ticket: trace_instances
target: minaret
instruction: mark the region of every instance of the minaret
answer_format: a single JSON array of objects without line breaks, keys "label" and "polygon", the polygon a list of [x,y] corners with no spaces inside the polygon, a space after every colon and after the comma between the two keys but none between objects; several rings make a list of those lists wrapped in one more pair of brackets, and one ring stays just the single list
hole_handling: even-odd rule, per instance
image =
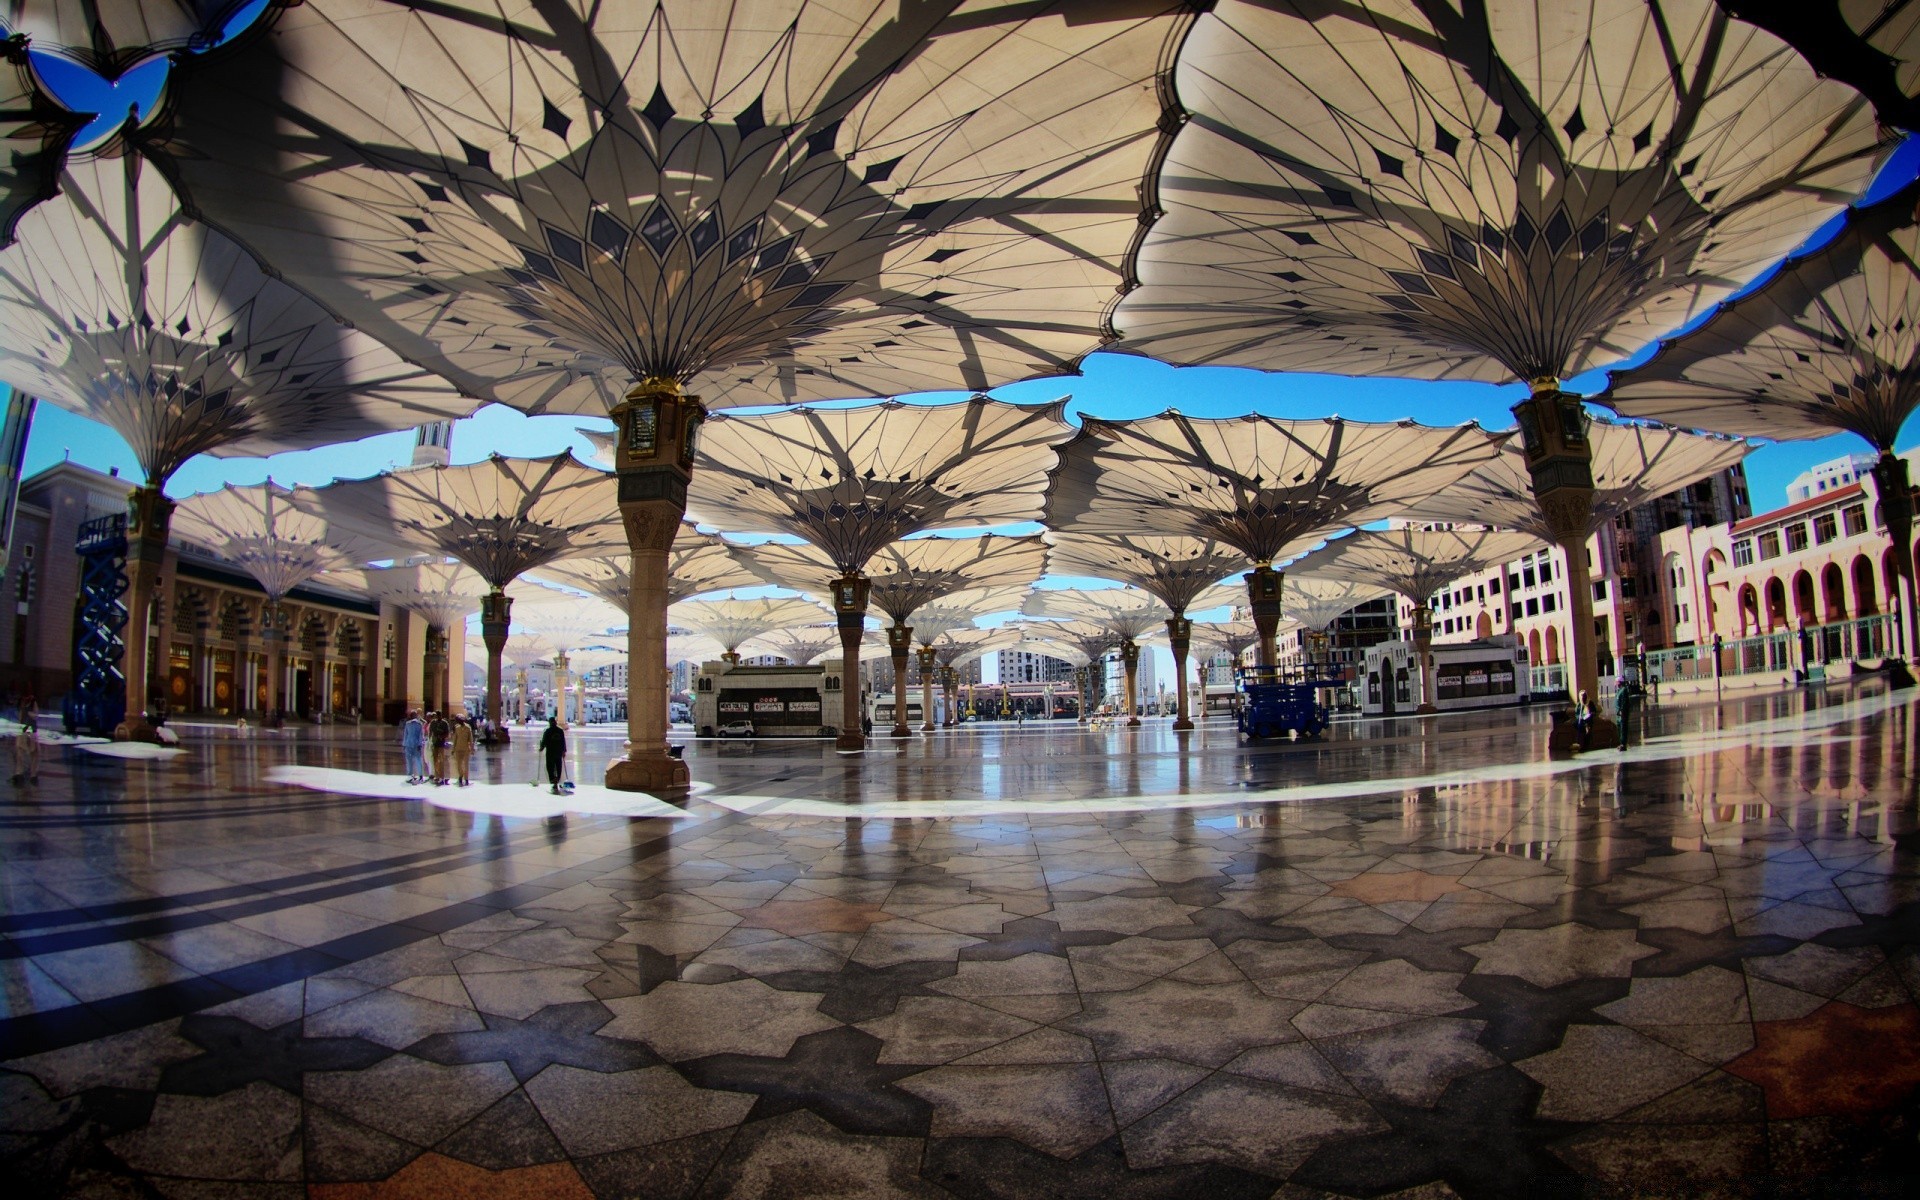
[{"label": "minaret", "polygon": [[419,426],[416,431],[416,441],[411,460],[411,467],[447,466],[450,461],[451,440],[454,428],[454,421],[441,421]]}]

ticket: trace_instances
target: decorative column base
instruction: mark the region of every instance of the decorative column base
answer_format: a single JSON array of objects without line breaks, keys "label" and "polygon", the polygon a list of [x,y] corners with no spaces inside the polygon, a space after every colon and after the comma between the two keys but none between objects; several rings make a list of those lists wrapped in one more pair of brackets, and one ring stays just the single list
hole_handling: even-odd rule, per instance
[{"label": "decorative column base", "polygon": [[663,754],[659,757],[614,759],[608,763],[605,786],[613,790],[644,792],[665,797],[683,795],[690,789],[690,774],[686,763]]}]

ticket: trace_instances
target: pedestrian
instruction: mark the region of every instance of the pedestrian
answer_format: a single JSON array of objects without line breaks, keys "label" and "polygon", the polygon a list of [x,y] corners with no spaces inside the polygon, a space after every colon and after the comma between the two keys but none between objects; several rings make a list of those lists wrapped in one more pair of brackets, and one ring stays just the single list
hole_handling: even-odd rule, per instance
[{"label": "pedestrian", "polygon": [[19,701],[18,718],[20,724],[37,727],[38,708],[37,699],[33,691],[29,689]]},{"label": "pedestrian", "polygon": [[451,726],[445,714],[434,713],[428,728],[429,738],[432,756],[433,782],[436,786],[444,786],[450,781],[449,760]]},{"label": "pedestrian", "polygon": [[474,730],[468,719],[456,718],[452,734],[452,753],[458,776],[458,786],[464,787],[470,785],[470,762],[474,745]]},{"label": "pedestrian", "polygon": [[1630,747],[1630,721],[1633,711],[1638,705],[1642,688],[1629,670],[1621,672],[1616,695],[1616,713],[1619,729],[1619,749],[1623,751]]},{"label": "pedestrian", "polygon": [[400,742],[405,756],[408,775],[407,783],[416,784],[424,782],[427,772],[425,756],[426,727],[418,710],[410,710],[407,719],[402,725]]},{"label": "pedestrian", "polygon": [[1575,709],[1574,719],[1580,748],[1584,750],[1589,748],[1592,734],[1593,723],[1596,711],[1591,692],[1583,690]]},{"label": "pedestrian", "polygon": [[28,781],[37,781],[39,756],[36,724],[23,721],[12,742],[13,771],[11,780],[16,786]]},{"label": "pedestrian", "polygon": [[549,717],[548,724],[540,740],[539,747],[543,751],[552,794],[560,795],[563,760],[566,749],[566,740],[564,732],[559,726],[556,718]]}]

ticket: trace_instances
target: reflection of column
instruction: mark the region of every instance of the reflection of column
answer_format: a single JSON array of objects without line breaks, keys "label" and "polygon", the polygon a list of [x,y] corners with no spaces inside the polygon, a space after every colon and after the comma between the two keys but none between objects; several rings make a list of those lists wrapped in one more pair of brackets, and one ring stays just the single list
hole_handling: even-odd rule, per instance
[{"label": "reflection of column", "polygon": [[1137,714],[1138,702],[1136,687],[1139,647],[1130,638],[1120,642],[1120,652],[1124,674],[1125,725],[1138,726],[1141,722]]},{"label": "reflection of column", "polygon": [[1258,632],[1258,665],[1272,669],[1277,663],[1277,650],[1275,641],[1280,620],[1284,577],[1269,564],[1262,563],[1243,576],[1248,588],[1251,616]]},{"label": "reflection of column", "polygon": [[1172,728],[1176,731],[1187,731],[1194,727],[1191,719],[1186,681],[1186,670],[1190,648],[1191,622],[1178,614],[1165,622],[1173,655],[1177,710],[1177,716]]},{"label": "reflection of column", "polygon": [[893,718],[892,737],[908,737],[912,731],[906,720],[906,707],[905,686],[907,663],[911,648],[912,627],[900,625],[897,621],[886,629],[893,670]]},{"label": "reflection of column", "polygon": [[[1881,516],[1891,541],[1895,566],[1902,590],[1899,599],[1902,611],[1901,628],[1909,657],[1920,644],[1920,590],[1916,584],[1912,536],[1914,509],[1906,461],[1891,452],[1883,452],[1873,469],[1873,476],[1880,499]],[[1904,686],[1912,682],[1909,678],[1895,685]]]},{"label": "reflection of column", "polygon": [[922,645],[917,652],[921,683],[923,714],[922,732],[930,733],[935,731],[933,692],[933,678],[936,668],[935,652],[933,648]]},{"label": "reflection of column", "polygon": [[615,455],[619,503],[628,538],[632,586],[629,599],[628,744],[626,757],[609,763],[605,780],[609,788],[671,794],[684,793],[690,781],[685,764],[668,753],[667,736],[669,711],[666,660],[669,552],[684,515],[687,489],[693,466],[697,431],[705,410],[670,377],[653,377],[638,382],[612,414],[619,429]]},{"label": "reflection of column", "polygon": [[135,488],[129,496],[126,561],[128,588],[125,598],[128,614],[124,645],[125,720],[131,737],[151,737],[151,728],[145,718],[152,698],[153,657],[150,641],[154,600],[163,566],[174,503],[165,496],[158,484]]},{"label": "reflection of column", "polygon": [[831,586],[834,610],[842,647],[842,720],[835,748],[845,751],[862,751],[865,746],[860,694],[859,657],[864,630],[864,621],[870,593],[870,582],[858,573],[835,578]]},{"label": "reflection of column", "polygon": [[509,637],[512,600],[501,588],[495,588],[482,598],[482,636],[487,653],[485,694],[483,710],[487,721],[501,728],[503,739],[505,735],[502,719],[503,655]]}]

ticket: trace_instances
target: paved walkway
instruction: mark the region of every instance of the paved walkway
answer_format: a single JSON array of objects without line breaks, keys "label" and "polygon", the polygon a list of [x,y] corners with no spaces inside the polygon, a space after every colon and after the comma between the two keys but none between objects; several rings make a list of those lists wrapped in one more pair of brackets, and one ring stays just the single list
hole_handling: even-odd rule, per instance
[{"label": "paved walkway", "polygon": [[680,806],[599,788],[618,730],[576,731],[568,799],[534,787],[530,746],[476,759],[474,789],[405,786],[397,745],[259,739],[192,744],[172,759],[119,759],[82,747],[49,748],[39,784],[0,790],[0,1173],[37,1195],[1218,1197],[1427,1195],[1776,1194],[1913,1191],[1920,1126],[1920,846],[1914,830],[1920,708],[1871,684],[1655,710],[1643,745],[1563,763],[1544,759],[1545,713],[1506,712],[1340,725],[1326,743],[1243,748],[1224,722],[1180,738],[1163,725],[1086,731],[1065,724],[970,727],[843,757],[816,743],[695,742],[687,753],[702,791]]}]

